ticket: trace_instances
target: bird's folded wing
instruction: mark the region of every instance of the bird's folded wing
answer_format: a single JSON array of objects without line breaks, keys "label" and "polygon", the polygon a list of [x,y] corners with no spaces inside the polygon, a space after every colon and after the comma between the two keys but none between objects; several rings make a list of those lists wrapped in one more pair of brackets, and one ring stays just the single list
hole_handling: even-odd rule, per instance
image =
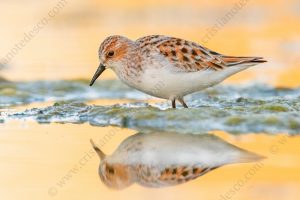
[{"label": "bird's folded wing", "polygon": [[267,62],[260,57],[243,57],[225,56],[216,52],[210,50],[194,42],[188,41],[181,39],[172,37],[157,35],[153,35],[151,36],[147,36],[139,39],[137,42],[142,50],[148,52],[153,51],[157,51],[163,56],[167,58],[175,69],[175,71],[193,72],[205,70],[213,70],[217,71],[222,70],[228,67],[244,64],[254,65],[261,62]]}]

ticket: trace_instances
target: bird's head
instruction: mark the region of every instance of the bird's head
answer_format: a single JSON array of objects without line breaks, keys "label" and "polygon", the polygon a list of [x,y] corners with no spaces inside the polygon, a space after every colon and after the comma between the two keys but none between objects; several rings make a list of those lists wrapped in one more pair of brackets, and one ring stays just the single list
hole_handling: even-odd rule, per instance
[{"label": "bird's head", "polygon": [[133,41],[125,37],[116,35],[115,36],[111,36],[106,38],[101,44],[99,50],[99,56],[100,64],[92,79],[90,83],[91,87],[96,80],[102,73],[105,69],[110,68],[114,70],[115,72],[122,68],[126,65],[128,58],[133,51],[134,43]]}]

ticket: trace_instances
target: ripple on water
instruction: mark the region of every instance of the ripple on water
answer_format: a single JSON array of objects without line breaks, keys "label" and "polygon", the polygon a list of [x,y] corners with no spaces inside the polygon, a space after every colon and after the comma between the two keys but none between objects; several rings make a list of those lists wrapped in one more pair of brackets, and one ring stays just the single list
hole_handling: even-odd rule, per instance
[{"label": "ripple on water", "polygon": [[0,108],[20,104],[24,104],[39,101],[46,101],[53,100],[58,102],[52,106],[41,108],[34,108],[15,113],[10,112],[0,119],[0,123],[7,119],[33,119],[41,123],[49,123],[53,122],[64,123],[89,123],[95,126],[105,126],[112,125],[131,128],[141,130],[163,130],[183,132],[205,132],[213,130],[222,130],[233,133],[261,132],[272,133],[287,133],[296,134],[300,132],[300,89],[295,89],[275,88],[264,85],[254,85],[236,86],[220,85],[186,97],[190,109],[168,109],[171,107],[166,103],[156,104],[152,106],[145,103],[133,103],[120,105],[106,106],[88,105],[82,102],[99,98],[118,98],[135,99],[139,100],[148,98],[148,96],[127,87],[118,81],[98,81],[95,87],[88,87],[88,80],[77,80],[75,81],[53,81],[18,83],[3,82],[0,86]]},{"label": "ripple on water", "polygon": [[[143,100],[149,98],[149,96],[130,88],[116,80],[108,80],[98,81],[93,87],[89,87],[89,80],[62,80],[60,81],[45,81],[23,82],[16,82],[0,81],[0,108],[4,108],[11,106],[27,104],[35,102],[56,101],[86,101],[100,98],[111,99],[118,99],[123,98],[128,99]],[[232,86],[226,86],[220,85],[209,89],[208,89],[194,95],[188,96],[193,106],[199,105],[199,99],[210,97],[211,98],[223,99],[228,100],[230,99],[238,101],[235,103],[246,104],[261,104],[267,100],[282,99],[283,96],[288,99],[300,96],[300,89],[295,89],[275,88],[264,85]],[[205,105],[206,101],[203,101],[201,105]],[[195,102],[192,101],[196,98]]]},{"label": "ripple on water", "polygon": [[92,87],[89,87],[89,80],[73,80],[71,81],[63,80],[61,81],[45,81],[23,82],[11,82],[5,81],[0,83],[0,108],[4,108],[8,106],[13,106],[27,104],[35,102],[55,101],[59,101],[90,100],[101,98],[108,98],[117,99],[121,98],[132,99],[145,99],[147,96],[139,92],[131,89],[120,82],[119,81],[111,80],[100,81]]},{"label": "ripple on water", "polygon": [[[160,104],[154,107],[146,104],[130,104],[107,106],[88,105],[83,103],[69,102],[57,103],[52,106],[44,108],[36,108],[16,113],[10,115],[9,118],[28,119],[33,119],[41,123],[49,123],[53,122],[64,123],[83,123],[87,122],[95,126],[106,126],[111,125],[131,128],[139,130],[156,130],[161,131],[165,130],[188,133],[195,132],[205,132],[213,130],[222,130],[233,133],[263,132],[268,133],[288,133],[295,134],[300,132],[300,122],[299,105],[295,106],[292,100],[287,101],[285,104],[277,105],[277,103],[266,102],[260,106],[254,104],[245,106],[228,101],[221,100],[218,106],[203,106],[187,109],[172,109],[162,110]],[[214,99],[213,104],[216,103]]]}]

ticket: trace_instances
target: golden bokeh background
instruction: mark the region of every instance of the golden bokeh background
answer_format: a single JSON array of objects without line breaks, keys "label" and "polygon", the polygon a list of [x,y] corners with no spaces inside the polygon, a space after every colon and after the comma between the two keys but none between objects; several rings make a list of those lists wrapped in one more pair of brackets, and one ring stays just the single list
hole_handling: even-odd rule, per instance
[{"label": "golden bokeh background", "polygon": [[[37,34],[18,51],[8,63],[6,69],[0,73],[10,80],[38,80],[61,79],[90,78],[98,65],[97,51],[100,44],[107,36],[117,34],[123,35],[133,39],[152,34],[162,34],[174,36],[197,42],[207,47],[224,54],[242,56],[263,56],[270,62],[253,68],[232,77],[225,82],[244,82],[255,81],[273,84],[277,86],[296,87],[300,85],[300,2],[296,0],[258,0],[254,1],[246,0],[218,0],[214,1],[198,0],[151,0],[141,1],[137,0],[101,1],[97,0],[81,1],[77,0],[39,1],[27,0],[22,2],[12,1],[1,1],[2,11],[0,21],[1,25],[0,54],[4,59],[19,42],[45,18],[47,18],[47,23],[39,29]],[[115,78],[115,74],[108,70],[102,78]],[[227,21],[220,25],[220,21],[230,15]]]}]

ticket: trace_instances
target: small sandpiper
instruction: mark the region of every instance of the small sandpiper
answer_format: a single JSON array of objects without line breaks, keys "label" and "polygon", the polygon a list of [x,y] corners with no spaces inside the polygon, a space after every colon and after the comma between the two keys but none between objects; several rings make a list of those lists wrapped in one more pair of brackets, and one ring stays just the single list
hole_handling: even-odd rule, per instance
[{"label": "small sandpiper", "polygon": [[259,63],[267,62],[261,57],[245,57],[227,56],[208,49],[194,42],[172,37],[160,35],[154,35],[146,36],[134,41],[122,36],[116,35],[105,39],[100,46],[99,51],[100,64],[90,83],[90,87],[102,73],[105,69],[110,68],[116,73],[120,80],[131,87],[150,95],[160,98],[171,100],[173,108],[176,108],[176,99],[186,108],[188,107],[183,98],[187,95],[215,85],[221,82],[231,75],[246,69]]}]

